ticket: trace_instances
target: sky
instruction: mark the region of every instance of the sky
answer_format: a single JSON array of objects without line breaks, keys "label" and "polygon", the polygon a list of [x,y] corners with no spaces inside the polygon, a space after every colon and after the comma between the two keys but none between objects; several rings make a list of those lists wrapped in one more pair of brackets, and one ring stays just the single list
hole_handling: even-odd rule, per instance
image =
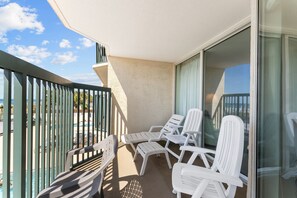
[{"label": "sky", "polygon": [[96,63],[95,50],[95,43],[88,39],[68,29],[63,25],[46,0],[0,0],[0,50],[4,51],[27,61],[46,70],[66,78],[72,81],[86,84],[101,85],[101,83],[98,77],[91,67]]},{"label": "sky", "polygon": [[236,66],[232,67],[229,67],[225,69],[225,83],[224,90],[225,94],[244,93],[250,93],[250,65],[248,64],[245,64]]}]

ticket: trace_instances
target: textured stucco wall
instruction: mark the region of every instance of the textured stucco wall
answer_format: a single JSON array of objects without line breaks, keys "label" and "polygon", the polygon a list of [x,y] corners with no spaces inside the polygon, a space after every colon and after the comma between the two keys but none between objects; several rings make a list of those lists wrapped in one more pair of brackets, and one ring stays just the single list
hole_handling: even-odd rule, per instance
[{"label": "textured stucco wall", "polygon": [[174,66],[170,63],[124,58],[110,56],[109,59],[110,64],[108,68],[108,81],[107,86],[111,88],[113,93],[113,125],[114,133],[119,135],[125,133],[133,133],[141,131],[148,130],[151,125],[161,125],[166,122],[173,112],[174,94]]}]

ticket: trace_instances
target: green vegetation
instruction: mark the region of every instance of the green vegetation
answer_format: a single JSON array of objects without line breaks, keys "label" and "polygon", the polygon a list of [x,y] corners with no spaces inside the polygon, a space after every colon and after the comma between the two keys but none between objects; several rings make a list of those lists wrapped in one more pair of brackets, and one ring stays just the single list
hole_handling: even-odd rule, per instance
[{"label": "green vegetation", "polygon": [[[74,93],[74,106],[77,110],[78,106],[78,93],[76,90]],[[83,109],[83,103],[84,101],[83,98],[84,100],[83,96],[83,92],[80,92],[79,99],[80,109]],[[84,109],[88,109],[88,92],[85,92],[85,102]],[[90,102],[91,104],[93,100],[93,96],[91,95],[90,95]]]}]

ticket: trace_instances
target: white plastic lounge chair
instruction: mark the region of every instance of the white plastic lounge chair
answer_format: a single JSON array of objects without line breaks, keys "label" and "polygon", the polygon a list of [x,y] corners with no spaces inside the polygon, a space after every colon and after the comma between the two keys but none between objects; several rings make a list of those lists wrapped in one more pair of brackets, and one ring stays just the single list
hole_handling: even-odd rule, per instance
[{"label": "white plastic lounge chair", "polygon": [[198,141],[201,137],[201,130],[200,132],[203,113],[200,109],[190,109],[188,112],[181,134],[178,129],[182,127],[180,126],[176,126],[175,129],[175,133],[166,135],[167,142],[166,143],[165,147],[168,152],[178,159],[182,158],[185,151],[181,151],[180,155],[177,154],[172,151],[169,147],[170,142],[174,143],[175,144],[179,144],[185,146],[189,144],[190,143],[194,143],[196,147],[197,145],[198,147]]},{"label": "white plastic lounge chair", "polygon": [[[122,142],[126,144],[130,144],[134,151],[135,152],[135,147],[133,144],[141,142],[152,141],[159,141],[163,139],[164,139],[164,135],[172,132],[174,126],[180,126],[180,125],[184,118],[184,116],[175,114],[173,114],[168,121],[164,126],[151,126],[148,132],[141,132],[129,134],[122,135],[121,140],[122,138]],[[161,128],[160,132],[152,132],[157,128]]]},{"label": "white plastic lounge chair", "polygon": [[[230,115],[223,117],[216,151],[203,148],[188,146],[182,147],[179,149],[193,152],[193,153],[187,164],[183,163],[176,163],[173,168],[172,175],[172,181],[174,192],[177,192],[177,197],[180,198],[182,192],[193,196],[191,198],[210,197],[223,197],[234,198],[237,186],[243,187],[243,184],[239,177],[242,161],[244,141],[244,122],[237,116]],[[192,164],[198,155],[201,157],[206,167],[200,167]],[[215,154],[213,165],[210,167],[205,155],[206,153]]]},{"label": "white plastic lounge chair", "polygon": [[[75,149],[67,152],[67,157],[65,165],[65,172],[59,174],[56,178],[54,182],[47,188],[43,190],[36,196],[41,198],[47,197],[98,197],[103,196],[102,185],[103,180],[104,176],[104,171],[116,155],[118,147],[118,142],[116,136],[112,135],[100,142],[88,147]],[[83,153],[95,151],[100,149],[104,150],[103,151],[100,168],[98,165],[98,169],[90,171],[70,171],[70,167],[72,160],[72,156],[76,154],[83,154]]]}]

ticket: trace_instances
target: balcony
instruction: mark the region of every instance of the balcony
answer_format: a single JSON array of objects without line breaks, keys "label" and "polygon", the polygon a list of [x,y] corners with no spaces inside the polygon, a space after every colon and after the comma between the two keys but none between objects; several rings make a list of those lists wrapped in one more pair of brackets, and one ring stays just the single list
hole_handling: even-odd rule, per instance
[{"label": "balcony", "polygon": [[[0,56],[0,63],[4,81],[4,98],[1,118],[3,125],[1,129],[1,159],[0,168],[2,181],[0,194],[5,197],[35,197],[40,191],[48,186],[60,172],[64,171],[65,154],[69,149],[87,146],[100,141],[111,133],[112,111],[111,89],[107,88],[74,83],[46,71],[1,51]],[[133,158],[133,151],[130,146],[120,145],[117,157],[107,170],[103,187],[105,197],[176,197],[172,192],[171,177],[171,171],[167,166],[164,156],[157,157],[151,156],[144,176],[139,176],[142,158],[138,157],[134,163]],[[91,153],[73,157],[73,169],[95,169],[100,162],[100,153]],[[246,187],[237,190],[236,197],[244,197],[246,193]],[[173,165],[177,161],[172,155],[170,159]],[[185,160],[189,159],[189,153],[185,153]],[[177,151],[179,147],[174,145],[173,150]],[[195,164],[202,164],[198,160]],[[219,113],[226,110],[218,110]]]}]

